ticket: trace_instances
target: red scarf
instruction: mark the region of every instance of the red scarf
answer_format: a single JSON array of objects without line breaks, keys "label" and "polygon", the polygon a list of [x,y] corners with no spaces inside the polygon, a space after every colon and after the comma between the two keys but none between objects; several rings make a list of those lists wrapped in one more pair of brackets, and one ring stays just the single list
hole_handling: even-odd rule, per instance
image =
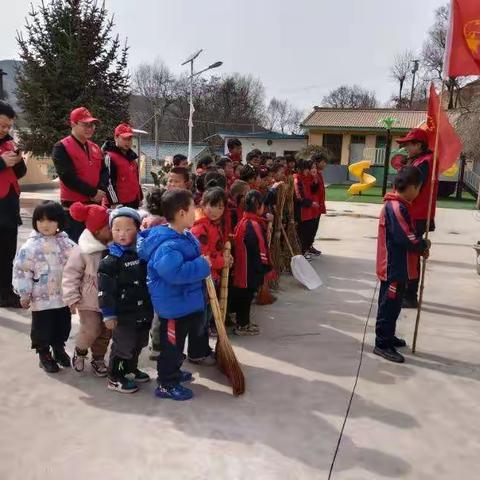
[{"label": "red scarf", "polygon": [[235,287],[244,288],[248,288],[247,271],[248,253],[244,242],[248,223],[251,223],[257,238],[260,253],[260,257],[262,264],[266,265],[270,264],[268,251],[262,227],[262,224],[264,224],[265,220],[256,214],[245,212],[242,218],[239,222],[235,230],[234,238],[235,252],[235,263],[233,283]]}]

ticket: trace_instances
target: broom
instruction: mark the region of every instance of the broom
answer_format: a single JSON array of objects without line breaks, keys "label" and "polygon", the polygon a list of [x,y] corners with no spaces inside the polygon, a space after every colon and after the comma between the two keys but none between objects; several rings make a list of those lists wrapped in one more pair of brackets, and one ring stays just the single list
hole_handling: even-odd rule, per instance
[{"label": "broom", "polygon": [[[264,279],[264,283],[260,288],[257,294],[256,301],[256,305],[269,305],[274,303],[277,299],[271,293],[268,285],[268,281]],[[271,240],[272,234],[272,224],[269,222],[267,238],[268,236],[268,248],[270,249]]]},{"label": "broom", "polygon": [[287,207],[288,221],[287,230],[287,234],[290,244],[295,255],[301,254],[301,247],[295,223],[294,208],[294,181],[292,176],[289,179],[288,202]]},{"label": "broom", "polygon": [[[230,268],[228,263],[226,263],[222,270],[221,276],[220,293],[220,297],[219,302],[222,316],[222,320],[225,324],[228,300],[228,288],[229,272]],[[224,247],[224,257],[226,260],[230,258],[231,252],[231,244],[227,241]]]},{"label": "broom", "polygon": [[[277,199],[275,207],[275,213],[273,233],[271,252],[271,259],[273,267],[279,274],[288,269],[283,260],[281,228],[280,227],[283,221],[285,203],[286,201],[286,185],[282,181],[277,188]],[[276,281],[277,285],[278,288],[278,281]]]},{"label": "broom", "polygon": [[234,396],[242,395],[245,391],[245,378],[228,338],[217,296],[214,283],[210,275],[206,280],[207,289],[218,335],[216,347],[216,354],[217,364],[221,372],[225,374],[230,381],[232,386],[232,391]]}]

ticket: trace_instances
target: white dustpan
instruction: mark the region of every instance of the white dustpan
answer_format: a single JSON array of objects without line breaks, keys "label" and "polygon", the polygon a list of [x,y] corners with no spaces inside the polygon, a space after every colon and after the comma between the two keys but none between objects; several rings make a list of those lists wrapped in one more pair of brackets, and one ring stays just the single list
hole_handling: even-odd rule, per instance
[{"label": "white dustpan", "polygon": [[291,268],[293,277],[310,290],[313,290],[319,287],[323,284],[322,280],[307,260],[303,255],[294,255],[294,253],[283,225],[280,226],[286,243],[292,257],[291,260]]},{"label": "white dustpan", "polygon": [[321,279],[317,273],[310,264],[306,258],[302,255],[294,255],[291,260],[291,267],[292,273],[295,279],[296,279],[310,290],[313,290],[321,286],[323,283]]}]

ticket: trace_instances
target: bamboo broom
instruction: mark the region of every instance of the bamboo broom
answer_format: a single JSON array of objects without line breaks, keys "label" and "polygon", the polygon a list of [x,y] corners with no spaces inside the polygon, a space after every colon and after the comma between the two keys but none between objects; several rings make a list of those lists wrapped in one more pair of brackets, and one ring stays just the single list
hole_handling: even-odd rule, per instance
[{"label": "bamboo broom", "polygon": [[225,266],[223,267],[221,275],[220,294],[220,298],[219,300],[222,317],[222,320],[225,324],[226,315],[227,311],[228,297],[228,293],[229,271],[230,269],[228,261],[229,261],[231,254],[231,243],[227,241],[225,244],[224,249]]},{"label": "bamboo broom", "polygon": [[[271,293],[268,285],[268,281],[264,279],[264,283],[260,288],[257,294],[256,301],[256,305],[269,305],[274,303],[277,299]],[[267,238],[268,236],[268,248],[270,249],[271,240],[272,236],[272,224],[269,222]]]},{"label": "bamboo broom", "polygon": [[217,364],[221,372],[225,374],[230,381],[232,388],[232,392],[234,396],[242,395],[245,391],[245,378],[228,338],[217,296],[214,283],[210,275],[206,280],[206,284],[212,310],[218,335],[216,347],[216,354]]}]

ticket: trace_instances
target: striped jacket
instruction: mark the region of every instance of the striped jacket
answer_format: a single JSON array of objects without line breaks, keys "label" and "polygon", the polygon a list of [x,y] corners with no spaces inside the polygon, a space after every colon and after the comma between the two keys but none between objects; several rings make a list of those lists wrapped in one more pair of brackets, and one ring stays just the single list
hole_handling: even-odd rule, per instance
[{"label": "striped jacket", "polygon": [[418,264],[419,254],[427,249],[427,243],[415,231],[410,215],[410,208],[411,204],[402,198],[395,192],[389,192],[384,198],[384,206],[380,215],[378,231],[376,274],[381,281],[399,281],[403,282],[418,278]]}]

